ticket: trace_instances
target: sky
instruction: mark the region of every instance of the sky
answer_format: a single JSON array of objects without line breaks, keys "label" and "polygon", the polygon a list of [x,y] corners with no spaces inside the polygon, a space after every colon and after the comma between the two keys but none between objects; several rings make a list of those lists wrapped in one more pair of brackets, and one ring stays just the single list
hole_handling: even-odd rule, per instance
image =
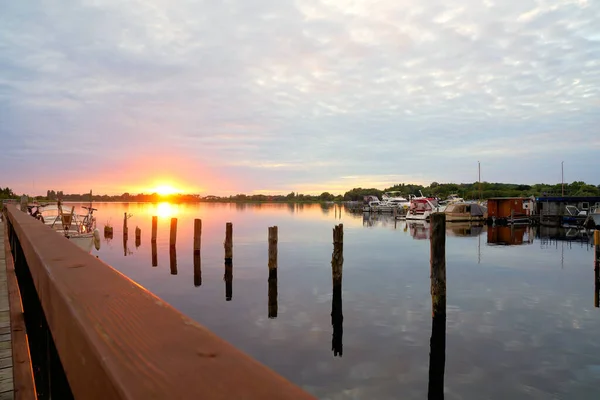
[{"label": "sky", "polygon": [[18,193],[43,194],[50,189],[71,193],[145,193],[166,184],[185,192],[222,195],[240,193],[342,193],[355,187],[388,187],[398,183],[477,182],[479,161],[482,181],[518,183],[561,183],[561,161],[565,180],[600,184],[600,0],[452,0],[228,0],[224,1],[180,0],[24,0],[2,2],[0,14],[0,186],[9,186]]}]

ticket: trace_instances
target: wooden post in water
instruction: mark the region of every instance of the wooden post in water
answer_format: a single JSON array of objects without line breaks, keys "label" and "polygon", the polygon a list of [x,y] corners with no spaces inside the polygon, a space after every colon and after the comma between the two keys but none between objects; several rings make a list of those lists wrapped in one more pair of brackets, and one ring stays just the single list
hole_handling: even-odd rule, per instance
[{"label": "wooden post in water", "polygon": [[157,267],[158,264],[157,259],[157,243],[155,240],[151,242],[152,252],[152,267]]},{"label": "wooden post in water", "polygon": [[278,226],[268,227],[268,268],[269,272],[268,279],[268,318],[277,318],[278,312],[278,284],[277,280],[278,278],[277,274],[278,244]]},{"label": "wooden post in water", "polygon": [[429,378],[428,395],[428,399],[444,399],[444,393],[445,347],[446,333],[446,267],[445,254],[446,222],[444,213],[433,213],[430,218],[431,227],[430,246],[430,266],[432,309],[432,333],[430,343]]},{"label": "wooden post in water", "polygon": [[170,246],[169,252],[170,258],[170,270],[172,275],[177,275],[178,272],[177,267],[176,251],[176,247],[173,245],[174,246]]},{"label": "wooden post in water", "polygon": [[594,230],[594,261],[595,259],[594,266],[594,290],[595,288],[594,297],[594,305],[597,309],[600,305],[600,245],[600,230]]},{"label": "wooden post in water", "polygon": [[194,219],[194,230],[193,245],[193,249],[194,255],[200,253],[201,245],[201,244],[202,223],[201,219]]},{"label": "wooden post in water", "polygon": [[196,287],[201,286],[202,282],[201,269],[201,262],[200,253],[198,252],[199,253],[194,252],[193,258],[194,278],[194,286]]},{"label": "wooden post in water", "polygon": [[127,212],[124,213],[123,228],[123,234],[125,237],[128,236],[127,216]]},{"label": "wooden post in water", "polygon": [[335,356],[343,357],[343,324],[342,301],[342,287],[343,265],[343,224],[339,224],[333,228],[333,249],[331,265],[332,265],[332,302],[331,321],[333,329],[332,340],[332,350]]},{"label": "wooden post in water", "polygon": [[137,249],[141,244],[141,229],[137,226],[136,225],[135,234],[135,245]]},{"label": "wooden post in water", "polygon": [[169,241],[170,247],[174,247],[176,245],[177,227],[177,218],[171,218],[170,233],[170,243]]},{"label": "wooden post in water", "polygon": [[152,219],[152,223],[151,240],[152,242],[156,242],[157,238],[157,216],[153,216]]},{"label": "wooden post in water", "polygon": [[233,255],[232,249],[233,245],[232,232],[232,223],[227,221],[226,226],[226,236],[224,244],[225,252],[225,262],[232,262],[232,253]]}]

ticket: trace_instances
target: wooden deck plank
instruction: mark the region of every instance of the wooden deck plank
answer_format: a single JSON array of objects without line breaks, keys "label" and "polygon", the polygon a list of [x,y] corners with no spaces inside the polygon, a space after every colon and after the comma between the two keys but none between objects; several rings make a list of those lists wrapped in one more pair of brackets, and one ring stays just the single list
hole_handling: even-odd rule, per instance
[{"label": "wooden deck plank", "polygon": [[[12,385],[11,390],[4,392],[0,392],[0,400],[33,400],[37,398],[32,368],[27,335],[25,327],[22,304],[18,285],[15,273],[13,260],[9,249],[8,236],[5,231],[4,227],[0,226],[0,236],[4,234],[4,240],[0,237],[0,253],[5,254],[5,268],[0,270],[0,274],[4,273],[7,285],[7,296],[9,300],[9,327],[0,325],[0,338],[10,337],[10,341],[12,349],[10,360],[12,365],[11,371],[12,375]],[[1,250],[4,245],[4,251]]]},{"label": "wooden deck plank", "polygon": [[[0,336],[0,399],[7,398],[14,398],[13,368],[12,357],[12,349],[10,327],[10,318],[9,295],[7,281],[7,260],[12,258],[9,251],[5,247],[8,241],[5,238],[5,223],[0,221],[0,329],[2,329]],[[5,331],[8,327],[8,332]]]}]

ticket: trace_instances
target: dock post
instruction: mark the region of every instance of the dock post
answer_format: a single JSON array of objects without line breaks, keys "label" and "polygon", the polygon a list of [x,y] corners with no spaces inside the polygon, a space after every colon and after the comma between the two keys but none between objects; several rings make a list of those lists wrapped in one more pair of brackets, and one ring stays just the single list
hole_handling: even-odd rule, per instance
[{"label": "dock post", "polygon": [[177,218],[171,218],[170,231],[170,240],[169,245],[170,243],[170,247],[174,247],[176,245],[177,227]]},{"label": "dock post", "polygon": [[157,216],[153,216],[152,219],[152,223],[151,240],[152,242],[156,242],[157,238]]},{"label": "dock post", "polygon": [[233,265],[231,259],[229,261],[225,260],[225,269],[224,278],[226,289],[226,301],[231,301],[232,299],[232,293],[233,271]]},{"label": "dock post", "polygon": [[232,262],[232,249],[233,245],[232,232],[232,223],[227,221],[226,226],[226,236],[224,244],[225,252],[225,262]]},{"label": "dock post", "polygon": [[430,340],[430,351],[428,397],[430,399],[444,399],[444,393],[445,347],[446,337],[446,265],[445,254],[446,222],[444,213],[433,213],[430,218],[431,225],[430,248],[430,270],[431,286],[432,308],[432,332]]},{"label": "dock post", "polygon": [[343,357],[343,324],[342,301],[342,286],[343,264],[343,224],[339,224],[333,228],[333,241],[334,249],[332,255],[332,302],[331,321],[333,329],[332,340],[332,349],[334,356]]},{"label": "dock post", "polygon": [[128,235],[127,216],[127,212],[124,213],[123,228],[123,235],[126,236]]},{"label": "dock post", "polygon": [[202,223],[201,219],[194,219],[194,230],[193,245],[193,249],[194,255],[200,253],[201,245],[201,244]]},{"label": "dock post", "polygon": [[595,230],[594,233],[594,291],[595,289],[594,296],[594,306],[599,309],[600,306],[600,299],[599,301],[600,295],[600,230]]},{"label": "dock post", "polygon": [[277,264],[278,248],[277,250],[278,242],[278,229],[277,225],[272,227],[268,227],[268,267],[269,271],[268,280],[268,318],[277,318],[278,310],[278,287]]}]

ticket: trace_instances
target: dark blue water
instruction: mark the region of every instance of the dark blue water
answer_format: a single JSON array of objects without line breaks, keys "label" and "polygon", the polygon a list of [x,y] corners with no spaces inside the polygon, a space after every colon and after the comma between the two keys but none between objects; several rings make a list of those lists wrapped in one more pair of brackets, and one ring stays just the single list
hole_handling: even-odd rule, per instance
[{"label": "dark blue water", "polygon": [[[101,249],[94,254],[228,341],[321,399],[427,399],[432,325],[429,267],[428,225],[410,224],[381,216],[374,218],[351,214],[332,206],[201,204],[186,205],[118,204],[98,204],[98,224],[101,229],[107,221],[115,227],[114,240],[103,241]],[[594,307],[593,249],[578,232],[544,228],[494,229],[461,225],[447,229],[447,312],[444,385],[445,399],[600,399],[600,310]],[[332,351],[332,227],[344,223],[344,262],[342,292],[343,324],[337,318],[336,339],[343,344],[341,357]],[[279,263],[277,289],[277,318],[268,318],[267,227],[279,226]],[[227,301],[223,249],[226,222],[233,222],[234,237],[233,278],[230,282],[231,301]],[[201,286],[194,286],[192,239],[194,217],[203,219]],[[177,275],[171,275],[168,244],[169,218],[178,217]],[[150,229],[151,215],[159,215],[158,267],[152,267]],[[124,211],[133,214],[129,221],[130,239],[124,248],[121,231]],[[142,229],[141,245],[136,248],[132,233],[137,225]]]}]

